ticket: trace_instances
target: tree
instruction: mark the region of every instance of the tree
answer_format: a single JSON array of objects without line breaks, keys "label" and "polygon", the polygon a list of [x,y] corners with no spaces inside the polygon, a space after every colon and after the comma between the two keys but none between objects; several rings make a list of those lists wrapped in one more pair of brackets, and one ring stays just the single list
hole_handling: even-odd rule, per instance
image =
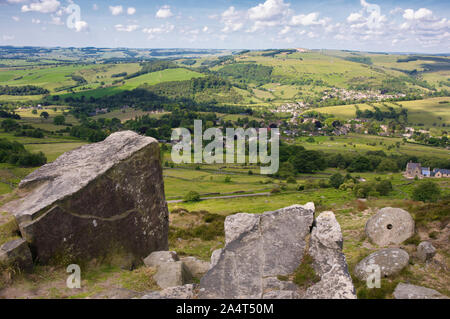
[{"label": "tree", "polygon": [[45,111],[43,112],[41,112],[40,117],[44,119],[48,119],[49,117],[49,113]]},{"label": "tree", "polygon": [[342,185],[344,181],[344,177],[339,173],[336,173],[330,177],[329,182],[331,186],[337,189]]},{"label": "tree", "polygon": [[198,193],[194,191],[191,191],[187,193],[184,198],[184,202],[193,202],[200,201],[200,197],[199,193]]},{"label": "tree", "polygon": [[383,172],[388,171],[392,172],[396,172],[398,171],[398,167],[397,163],[393,160],[386,158],[384,160],[383,158],[379,164],[378,163],[377,169],[378,171]]},{"label": "tree", "polygon": [[389,180],[384,180],[379,182],[375,185],[375,189],[380,195],[385,196],[389,194],[393,189],[392,184]]},{"label": "tree", "polygon": [[63,115],[59,115],[55,117],[54,117],[53,121],[55,125],[64,125],[65,123],[65,116]]},{"label": "tree", "polygon": [[360,172],[371,171],[372,168],[369,159],[363,156],[359,156],[354,159],[353,160],[347,169],[350,172]]},{"label": "tree", "polygon": [[440,198],[441,192],[439,186],[435,183],[431,181],[426,181],[422,183],[421,183],[414,188],[412,196],[413,200],[417,201],[430,202],[435,202]]},{"label": "tree", "polygon": [[5,119],[1,124],[1,128],[4,129],[5,132],[9,132],[17,130],[20,126],[15,120],[11,119]]}]

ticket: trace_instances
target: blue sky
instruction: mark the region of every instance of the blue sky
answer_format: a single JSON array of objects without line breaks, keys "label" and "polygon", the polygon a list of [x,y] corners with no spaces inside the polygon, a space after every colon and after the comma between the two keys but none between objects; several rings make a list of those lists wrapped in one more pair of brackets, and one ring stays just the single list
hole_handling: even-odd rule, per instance
[{"label": "blue sky", "polygon": [[450,53],[450,1],[424,0],[420,1],[342,0],[290,0],[167,0],[163,1],[135,0],[122,1],[72,0],[0,0],[0,45],[125,47],[142,48],[217,48],[230,49],[305,48],[345,49],[374,51]]}]

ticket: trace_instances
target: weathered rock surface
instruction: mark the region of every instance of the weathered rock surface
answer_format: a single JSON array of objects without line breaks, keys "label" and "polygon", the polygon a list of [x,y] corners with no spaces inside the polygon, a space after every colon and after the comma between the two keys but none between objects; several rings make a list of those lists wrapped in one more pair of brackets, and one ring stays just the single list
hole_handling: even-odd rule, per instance
[{"label": "weathered rock surface", "polygon": [[[314,211],[299,205],[295,205],[272,212],[267,212],[260,215],[246,214],[238,214],[227,218],[225,227],[227,242],[224,248],[216,252],[212,262],[213,266],[201,280],[198,298],[261,298],[273,288],[273,283],[278,275],[291,275],[302,261],[306,243],[305,239],[308,234],[313,223]],[[272,281],[267,280],[272,277]]]},{"label": "weathered rock surface", "polygon": [[190,257],[184,257],[180,259],[185,265],[190,273],[196,278],[200,278],[208,271],[210,267],[210,263],[200,260],[194,257],[188,256]]},{"label": "weathered rock surface", "polygon": [[218,262],[223,249],[217,249],[212,252],[210,264],[209,269],[213,268]]},{"label": "weathered rock surface", "polygon": [[401,249],[395,248],[388,248],[386,249],[382,249],[372,254],[365,258],[356,265],[355,270],[355,275],[361,280],[366,280],[368,276],[374,272],[372,268],[373,265],[378,265],[380,269],[380,273],[382,277],[388,277],[396,274],[400,272],[403,268],[407,266],[409,262],[409,256],[407,252]]},{"label": "weathered rock surface", "polygon": [[426,241],[424,241],[419,244],[417,248],[417,257],[423,262],[429,261],[432,260],[436,253],[436,249],[430,242]]},{"label": "weathered rock surface", "polygon": [[386,246],[392,244],[400,244],[407,239],[413,236],[415,226],[414,221],[409,213],[403,209],[387,207],[386,208],[380,209],[378,213],[370,218],[366,224],[365,230],[367,235],[372,242],[380,246]]},{"label": "weathered rock surface", "polygon": [[393,294],[396,299],[449,299],[447,296],[443,295],[437,291],[429,288],[413,285],[409,284],[399,283],[396,288]]},{"label": "weathered rock surface", "polygon": [[147,293],[143,296],[142,295],[141,299],[192,299],[194,296],[194,292],[195,286],[192,284],[188,284],[186,285],[168,288],[164,289],[160,291],[155,291]]},{"label": "weathered rock surface", "polygon": [[11,208],[17,219],[23,238],[29,243],[36,258],[41,262],[45,262],[57,254],[70,255],[75,257],[88,258],[96,257],[111,253],[122,253],[133,260],[142,262],[143,258],[153,251],[168,249],[168,212],[164,194],[164,189],[158,143],[154,138],[141,136],[129,130],[112,134],[102,142],[83,146],[64,154],[54,161],[36,170],[21,181],[19,187],[27,192],[26,196],[13,204]]},{"label": "weathered rock surface", "polygon": [[167,263],[179,261],[179,257],[175,251],[157,251],[153,252],[148,256],[144,259],[144,264],[148,267],[152,267],[156,268]]},{"label": "weathered rock surface", "polygon": [[164,289],[171,287],[181,286],[192,282],[192,275],[190,270],[184,262],[180,260],[176,252],[174,251],[157,251],[152,253],[144,259],[144,263],[147,267],[151,267],[156,268],[157,271],[153,278],[160,287]]},{"label": "weathered rock surface", "polygon": [[156,273],[153,278],[160,287],[164,289],[166,288],[179,286],[193,282],[192,281],[192,276],[187,268],[183,262],[179,261],[169,262],[159,266]]},{"label": "weathered rock surface", "polygon": [[317,218],[311,234],[309,253],[314,259],[313,266],[317,274],[321,277],[320,281],[307,289],[305,298],[312,299],[356,299],[356,292],[350,275],[348,271],[347,263],[344,254],[342,253],[343,239],[340,226],[332,212],[323,212]]},{"label": "weathered rock surface", "polygon": [[0,246],[0,264],[16,268],[16,269],[28,272],[32,270],[33,266],[32,255],[27,243],[22,239],[17,239],[8,242]]}]

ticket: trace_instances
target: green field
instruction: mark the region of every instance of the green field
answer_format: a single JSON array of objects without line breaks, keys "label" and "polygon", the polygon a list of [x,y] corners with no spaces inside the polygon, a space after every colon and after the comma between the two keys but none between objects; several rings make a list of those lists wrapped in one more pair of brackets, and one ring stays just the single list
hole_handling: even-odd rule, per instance
[{"label": "green field", "polygon": [[[443,124],[450,125],[450,98],[446,97],[440,97],[438,98],[433,98],[421,100],[396,102],[404,108],[408,110],[408,120],[411,124],[411,126],[418,126],[418,124],[424,124],[425,127],[429,128],[433,126],[433,124],[439,124],[440,127]],[[356,109],[353,104],[349,105],[345,105],[317,108],[313,110],[318,112],[332,115],[338,118],[346,120],[353,119],[356,117]],[[356,104],[361,111],[368,110],[374,110],[372,106],[365,104]],[[400,106],[387,102],[383,103],[391,107],[392,107],[398,111]],[[382,103],[372,103],[381,109],[385,109]]]},{"label": "green field", "polygon": [[[385,137],[352,133],[344,136],[335,136],[331,138],[326,136],[314,137],[315,143],[307,143],[307,137],[301,137],[296,139],[296,143],[301,145],[308,149],[319,150],[329,153],[337,153],[342,152],[349,153],[364,153],[368,151],[376,151],[383,150],[386,154],[409,155],[419,155],[427,157],[448,158],[450,157],[450,151],[443,148],[439,148],[411,143],[404,143],[402,138]],[[396,143],[400,143],[400,147],[396,149]],[[389,151],[388,146],[393,147]]]},{"label": "green field", "polygon": [[62,94],[60,98],[64,98],[70,96],[78,97],[83,95],[87,98],[92,97],[98,98],[99,97],[113,95],[126,90],[131,90],[143,85],[154,85],[159,83],[175,81],[183,81],[198,77],[202,77],[204,74],[181,68],[177,68],[173,69],[168,69],[161,71],[154,72],[142,75],[128,80],[124,80],[124,83],[120,85],[111,86],[103,88],[102,87],[89,90],[85,90],[71,94]]}]

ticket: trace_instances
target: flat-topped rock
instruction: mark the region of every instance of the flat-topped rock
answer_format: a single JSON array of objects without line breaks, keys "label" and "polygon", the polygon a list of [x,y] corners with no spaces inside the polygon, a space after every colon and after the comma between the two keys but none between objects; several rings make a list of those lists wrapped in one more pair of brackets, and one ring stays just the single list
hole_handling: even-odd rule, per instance
[{"label": "flat-topped rock", "polygon": [[104,141],[83,146],[62,155],[53,162],[45,165],[24,178],[18,186],[26,192],[26,196],[20,199],[10,206],[18,222],[23,238],[29,242],[38,260],[44,262],[59,254],[77,257],[97,257],[109,254],[122,254],[128,259],[139,262],[154,250],[166,250],[168,245],[168,212],[164,194],[164,188],[158,143],[154,138],[142,136],[130,131],[113,133]]},{"label": "flat-topped rock", "polygon": [[26,220],[32,220],[40,210],[65,197],[75,193],[86,186],[95,179],[120,162],[128,158],[140,150],[151,144],[157,145],[157,141],[150,137],[145,137],[137,134],[131,131],[123,131],[111,135],[102,142],[85,145],[71,151],[65,153],[59,157],[53,162],[47,164],[36,170],[24,178],[19,184],[19,188],[33,188],[31,194],[27,196],[26,200],[21,203],[13,213],[19,221]]}]

